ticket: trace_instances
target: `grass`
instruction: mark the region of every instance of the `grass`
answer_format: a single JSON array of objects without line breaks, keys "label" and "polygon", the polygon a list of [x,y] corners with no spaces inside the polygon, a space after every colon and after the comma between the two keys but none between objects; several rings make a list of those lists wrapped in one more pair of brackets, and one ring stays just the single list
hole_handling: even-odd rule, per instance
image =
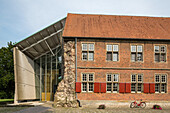
[{"label": "grass", "polygon": [[0,99],[0,102],[10,102],[14,101],[14,99]]}]

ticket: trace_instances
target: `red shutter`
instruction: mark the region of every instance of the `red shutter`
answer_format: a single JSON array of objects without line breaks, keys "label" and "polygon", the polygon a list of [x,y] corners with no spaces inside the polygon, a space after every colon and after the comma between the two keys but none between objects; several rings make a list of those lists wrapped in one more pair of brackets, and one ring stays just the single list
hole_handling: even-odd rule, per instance
[{"label": "red shutter", "polygon": [[106,93],[106,83],[100,83],[101,85],[101,93]]},{"label": "red shutter", "polygon": [[125,93],[125,83],[119,83],[119,93]]},{"label": "red shutter", "polygon": [[81,92],[81,82],[76,82],[76,92]]},{"label": "red shutter", "polygon": [[131,83],[126,83],[126,93],[130,93],[131,91]]},{"label": "red shutter", "polygon": [[144,93],[149,93],[149,83],[144,83]]},{"label": "red shutter", "polygon": [[95,93],[99,93],[100,91],[100,83],[94,83],[94,91]]},{"label": "red shutter", "polygon": [[150,90],[150,93],[155,93],[155,83],[150,83],[150,88],[149,86]]}]

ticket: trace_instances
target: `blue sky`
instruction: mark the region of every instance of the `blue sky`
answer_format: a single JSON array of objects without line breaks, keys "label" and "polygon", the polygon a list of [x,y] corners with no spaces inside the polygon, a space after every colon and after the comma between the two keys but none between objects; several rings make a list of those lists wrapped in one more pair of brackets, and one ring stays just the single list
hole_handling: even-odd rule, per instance
[{"label": "blue sky", "polygon": [[71,13],[92,14],[96,14],[117,15],[150,16],[166,17],[170,17],[170,0],[0,0],[0,47],[5,47],[9,41],[16,42],[20,41],[38,31],[63,18],[67,16],[67,13]]}]

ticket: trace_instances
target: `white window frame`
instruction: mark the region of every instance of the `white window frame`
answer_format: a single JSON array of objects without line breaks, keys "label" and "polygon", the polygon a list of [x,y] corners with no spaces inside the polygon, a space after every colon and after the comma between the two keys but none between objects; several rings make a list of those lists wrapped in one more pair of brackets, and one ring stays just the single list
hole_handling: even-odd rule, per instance
[{"label": "white window frame", "polygon": [[[106,59],[107,61],[111,61],[118,62],[119,60],[119,44],[107,44],[106,47],[106,51],[107,51],[106,55]],[[111,60],[107,60],[107,54],[110,53],[111,53]],[[116,55],[116,59],[114,59],[115,57]],[[109,48],[110,48],[110,49],[109,50]]]},{"label": "white window frame", "polygon": [[[82,92],[94,92],[94,74],[92,73],[82,73],[82,78],[81,76],[82,84]],[[87,91],[83,91],[83,83],[86,83],[87,85],[86,90],[87,88]],[[89,91],[89,84],[92,83],[93,85],[93,91]],[[89,75],[93,75],[93,80],[92,81],[88,80],[90,79]],[[86,75],[86,81],[83,81],[83,75]]]},{"label": "white window frame", "polygon": [[[159,85],[159,91],[158,92],[155,90],[155,93],[167,93],[168,91],[167,91],[167,74],[155,74],[155,76],[154,76],[155,78],[154,79],[155,79],[155,84],[158,84]],[[162,91],[162,84],[164,84],[165,85],[165,90],[164,91]],[[165,82],[162,82],[162,76],[165,76]],[[156,81],[156,76],[159,76],[159,82]],[[156,85],[155,86],[156,87]],[[155,89],[156,89],[156,88]]]},{"label": "white window frame", "polygon": [[[94,43],[82,43],[82,60],[85,61],[94,61],[94,51],[95,47]],[[87,56],[87,59],[83,59],[83,56],[86,52]],[[88,47],[84,49],[85,44],[87,46]]]},{"label": "white window frame", "polygon": [[[135,84],[135,91],[132,91],[131,89],[131,93],[139,93],[143,92],[143,74],[131,74],[131,85],[134,84]],[[141,84],[141,91],[138,91],[138,85]],[[134,80],[133,76],[135,76],[135,81],[132,81],[133,78]],[[139,81],[139,76],[141,76],[141,81]]]},{"label": "white window frame", "polygon": [[[145,60],[143,59],[143,51],[145,50],[143,48],[144,48],[144,46],[140,44],[137,44],[135,45],[133,44],[133,45],[131,45],[131,62],[143,62]],[[135,58],[134,61],[132,60],[132,55],[135,55]],[[141,54],[140,58],[141,58],[141,60],[138,60],[139,54]],[[139,48],[141,49],[139,50]],[[141,48],[140,47],[141,47]]]},{"label": "white window frame", "polygon": [[[107,75],[106,73],[106,79],[107,85],[110,84],[111,84],[111,91],[107,91],[107,89],[108,85],[106,88],[107,93],[118,93],[119,91],[119,74],[118,73],[114,73],[112,74],[108,73]],[[114,89],[113,90],[114,83],[117,83],[117,91],[113,91]],[[118,76],[117,77],[117,79],[118,80],[114,81],[114,75]],[[108,81],[108,76],[110,76],[111,74],[111,81]]]}]

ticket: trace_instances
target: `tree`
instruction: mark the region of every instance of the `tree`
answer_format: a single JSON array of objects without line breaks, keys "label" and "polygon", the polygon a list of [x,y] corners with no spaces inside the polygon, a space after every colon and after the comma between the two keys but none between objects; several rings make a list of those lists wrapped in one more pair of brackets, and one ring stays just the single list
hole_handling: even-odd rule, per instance
[{"label": "tree", "polygon": [[8,42],[8,47],[2,47],[0,50],[0,98],[13,98],[14,96],[15,83],[14,80],[14,70],[13,55],[13,49],[12,51],[13,46],[12,42]]}]

